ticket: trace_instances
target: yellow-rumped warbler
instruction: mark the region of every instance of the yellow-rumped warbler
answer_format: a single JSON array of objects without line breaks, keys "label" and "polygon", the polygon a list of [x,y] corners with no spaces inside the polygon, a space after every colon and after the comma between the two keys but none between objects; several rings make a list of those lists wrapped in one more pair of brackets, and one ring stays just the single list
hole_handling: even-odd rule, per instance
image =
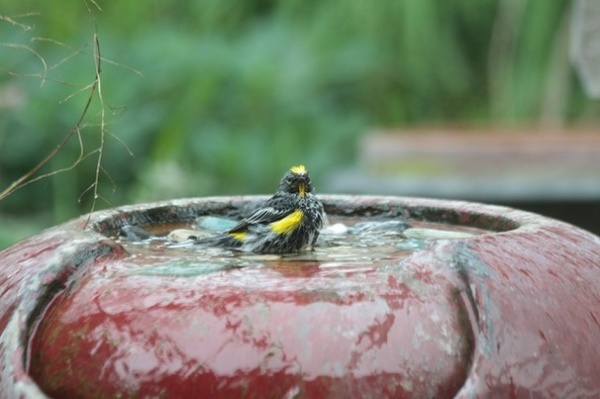
[{"label": "yellow-rumped warbler", "polygon": [[309,247],[313,248],[317,240],[324,218],[324,209],[320,201],[315,197],[308,171],[302,164],[289,169],[280,181],[277,192],[258,209],[231,229],[219,236],[211,239],[208,243],[222,247],[260,253],[282,254],[299,252]]}]

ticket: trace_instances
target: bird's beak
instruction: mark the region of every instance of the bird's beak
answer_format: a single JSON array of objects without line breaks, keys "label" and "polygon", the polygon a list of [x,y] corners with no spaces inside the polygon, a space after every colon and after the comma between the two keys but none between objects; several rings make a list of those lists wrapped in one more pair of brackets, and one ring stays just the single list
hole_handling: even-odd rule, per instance
[{"label": "bird's beak", "polygon": [[302,182],[300,184],[299,182],[298,189],[299,195],[303,198],[305,197],[306,193],[306,188],[307,190],[306,183]]}]

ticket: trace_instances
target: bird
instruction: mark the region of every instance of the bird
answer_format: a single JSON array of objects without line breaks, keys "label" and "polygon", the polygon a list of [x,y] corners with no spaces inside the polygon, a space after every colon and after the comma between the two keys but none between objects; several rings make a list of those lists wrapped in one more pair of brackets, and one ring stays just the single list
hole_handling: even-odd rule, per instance
[{"label": "bird", "polygon": [[251,214],[237,223],[234,227],[217,236],[199,240],[199,243],[212,245],[224,248],[263,254],[288,254],[299,253],[308,249],[313,250],[324,222],[325,215],[322,203],[315,195],[308,171],[304,165],[298,165],[292,167],[284,174],[279,183],[276,193]]}]

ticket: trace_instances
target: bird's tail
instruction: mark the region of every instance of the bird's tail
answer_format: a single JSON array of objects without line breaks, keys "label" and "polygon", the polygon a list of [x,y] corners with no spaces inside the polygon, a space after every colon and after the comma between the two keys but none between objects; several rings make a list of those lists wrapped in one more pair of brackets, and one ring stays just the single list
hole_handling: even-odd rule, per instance
[{"label": "bird's tail", "polygon": [[220,234],[220,235],[209,237],[204,237],[198,238],[194,240],[194,245],[208,246],[224,248],[231,249],[237,249],[242,246],[242,242],[231,236],[227,234]]}]

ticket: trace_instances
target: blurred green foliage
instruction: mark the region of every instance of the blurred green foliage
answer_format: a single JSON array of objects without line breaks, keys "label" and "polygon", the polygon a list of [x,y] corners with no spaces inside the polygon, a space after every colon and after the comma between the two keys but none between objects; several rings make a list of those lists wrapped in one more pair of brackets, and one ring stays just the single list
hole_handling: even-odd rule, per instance
[{"label": "blurred green foliage", "polygon": [[[280,174],[292,164],[304,163],[311,169],[320,192],[328,191],[317,184],[326,171],[352,164],[359,136],[371,127],[428,124],[568,123],[592,118],[598,107],[584,97],[567,60],[570,1],[524,0],[382,0],[375,2],[359,0],[284,0],[112,1],[91,2],[67,0],[44,2],[29,0],[0,0],[0,191],[46,156],[77,122],[90,91],[85,89],[94,79],[94,33],[97,29],[102,58],[102,92],[108,123],[99,193],[111,203],[99,202],[99,208],[174,197],[273,192]],[[0,248],[20,237],[14,219],[38,217],[41,224],[56,224],[90,209],[92,196],[84,190],[93,182],[97,155],[93,153],[74,169],[20,189],[0,203]],[[100,104],[96,97],[80,134],[86,155],[100,144]],[[70,165],[81,152],[76,138],[44,169],[44,173]]]}]

